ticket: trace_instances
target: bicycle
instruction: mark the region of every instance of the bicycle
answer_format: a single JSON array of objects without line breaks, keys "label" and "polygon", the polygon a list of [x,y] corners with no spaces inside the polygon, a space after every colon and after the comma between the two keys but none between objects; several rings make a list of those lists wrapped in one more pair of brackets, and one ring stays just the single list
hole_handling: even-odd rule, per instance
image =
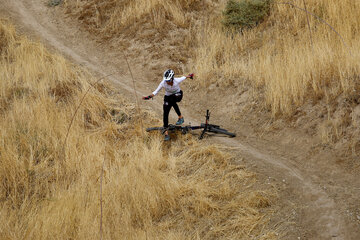
[{"label": "bicycle", "polygon": [[168,128],[160,127],[151,127],[146,129],[147,133],[148,132],[156,130],[161,130],[163,134],[166,130],[171,131],[181,131],[183,135],[193,130],[202,129],[203,129],[201,134],[199,137],[200,140],[203,139],[205,133],[208,132],[219,134],[223,134],[232,137],[236,137],[236,134],[228,131],[228,130],[222,128],[221,129],[219,125],[209,124],[210,113],[209,110],[207,110],[205,123],[201,123],[200,126],[193,126],[189,125],[185,126],[175,125],[169,124]]}]

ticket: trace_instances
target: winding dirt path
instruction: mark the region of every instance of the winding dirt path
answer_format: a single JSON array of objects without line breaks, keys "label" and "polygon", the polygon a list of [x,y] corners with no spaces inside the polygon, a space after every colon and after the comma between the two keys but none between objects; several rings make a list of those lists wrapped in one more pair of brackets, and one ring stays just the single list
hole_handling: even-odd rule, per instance
[{"label": "winding dirt path", "polygon": [[[242,135],[233,139],[225,138],[213,138],[206,140],[224,144],[240,159],[245,159],[240,162],[258,173],[264,184],[274,184],[280,188],[280,208],[278,213],[274,215],[274,226],[282,222],[295,222],[285,225],[290,227],[284,231],[283,239],[360,239],[360,227],[344,214],[345,209],[349,209],[345,200],[346,196],[338,196],[339,189],[344,189],[343,184],[350,183],[357,178],[345,177],[343,172],[335,167],[324,166],[313,161],[307,165],[302,162],[307,160],[305,154],[301,154],[299,146],[294,146],[290,149],[286,144],[279,146],[274,141],[254,139],[246,137],[246,131],[242,131]],[[40,40],[47,46],[64,55],[77,64],[84,66],[92,72],[101,76],[112,74],[109,78],[130,101],[136,101],[132,83],[123,54],[113,51],[108,47],[95,42],[90,35],[79,30],[75,23],[71,24],[70,20],[59,18],[59,13],[46,6],[46,0],[0,0],[0,15],[8,17],[18,25],[17,29],[33,38]],[[137,84],[138,99],[141,95],[147,95],[155,86],[145,79],[141,85]],[[190,122],[201,122],[202,118],[188,107],[184,110],[185,116],[193,116]],[[162,111],[162,102],[160,97],[152,102],[151,106],[160,116]],[[140,66],[132,66],[134,73],[145,75],[151,74],[151,70],[144,69]],[[328,184],[327,174],[323,174],[324,171],[332,171],[331,176],[340,178],[340,180]],[[360,191],[355,192],[358,181],[352,183],[351,198],[356,198],[360,196]]]}]

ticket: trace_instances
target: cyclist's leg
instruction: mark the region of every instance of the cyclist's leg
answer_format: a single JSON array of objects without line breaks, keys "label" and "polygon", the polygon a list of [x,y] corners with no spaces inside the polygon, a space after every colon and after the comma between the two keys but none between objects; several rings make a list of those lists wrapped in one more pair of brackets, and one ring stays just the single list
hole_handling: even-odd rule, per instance
[{"label": "cyclist's leg", "polygon": [[178,122],[177,120],[176,125],[180,125],[184,123],[184,119],[182,115],[181,114],[180,110],[177,104],[175,102],[173,106],[178,116]]},{"label": "cyclist's leg", "polygon": [[177,103],[175,103],[177,102],[173,103],[173,106],[175,111],[180,118],[181,115],[182,117],[181,112]]},{"label": "cyclist's leg", "polygon": [[173,102],[174,100],[173,105],[174,109],[179,117],[182,117],[181,112],[177,103],[178,101],[179,103],[182,99],[183,95],[183,91],[181,89],[180,92],[173,95],[172,94],[173,98]]},{"label": "cyclist's leg", "polygon": [[164,128],[167,128],[168,126],[168,120],[169,114],[171,107],[172,107],[171,102],[167,101],[169,100],[167,96],[164,97],[163,114],[163,124]]}]

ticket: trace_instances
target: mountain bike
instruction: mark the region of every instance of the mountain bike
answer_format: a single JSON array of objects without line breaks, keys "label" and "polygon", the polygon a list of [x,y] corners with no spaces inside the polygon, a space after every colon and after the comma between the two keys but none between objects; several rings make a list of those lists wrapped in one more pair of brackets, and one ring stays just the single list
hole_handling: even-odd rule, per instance
[{"label": "mountain bike", "polygon": [[147,133],[148,132],[156,130],[160,130],[163,134],[166,130],[171,131],[181,131],[183,135],[193,130],[203,129],[202,130],[201,134],[199,137],[200,141],[204,136],[206,132],[214,133],[218,134],[222,134],[226,135],[230,137],[235,137],[236,135],[237,134],[228,131],[228,130],[221,128],[217,125],[211,124],[209,124],[210,114],[209,110],[207,110],[206,115],[206,119],[205,123],[201,123],[201,124],[197,126],[185,125],[187,126],[175,125],[169,124],[168,128],[160,127],[151,127],[146,129]]}]

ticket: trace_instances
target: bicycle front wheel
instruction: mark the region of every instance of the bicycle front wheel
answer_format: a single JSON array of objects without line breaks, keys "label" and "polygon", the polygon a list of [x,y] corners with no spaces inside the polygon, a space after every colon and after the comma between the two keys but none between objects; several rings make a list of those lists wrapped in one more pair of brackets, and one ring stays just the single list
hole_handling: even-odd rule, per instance
[{"label": "bicycle front wheel", "polygon": [[215,128],[211,127],[209,130],[209,132],[217,133],[222,134],[228,135],[228,136],[232,137],[236,137],[236,134],[228,131],[225,129],[219,128]]}]

